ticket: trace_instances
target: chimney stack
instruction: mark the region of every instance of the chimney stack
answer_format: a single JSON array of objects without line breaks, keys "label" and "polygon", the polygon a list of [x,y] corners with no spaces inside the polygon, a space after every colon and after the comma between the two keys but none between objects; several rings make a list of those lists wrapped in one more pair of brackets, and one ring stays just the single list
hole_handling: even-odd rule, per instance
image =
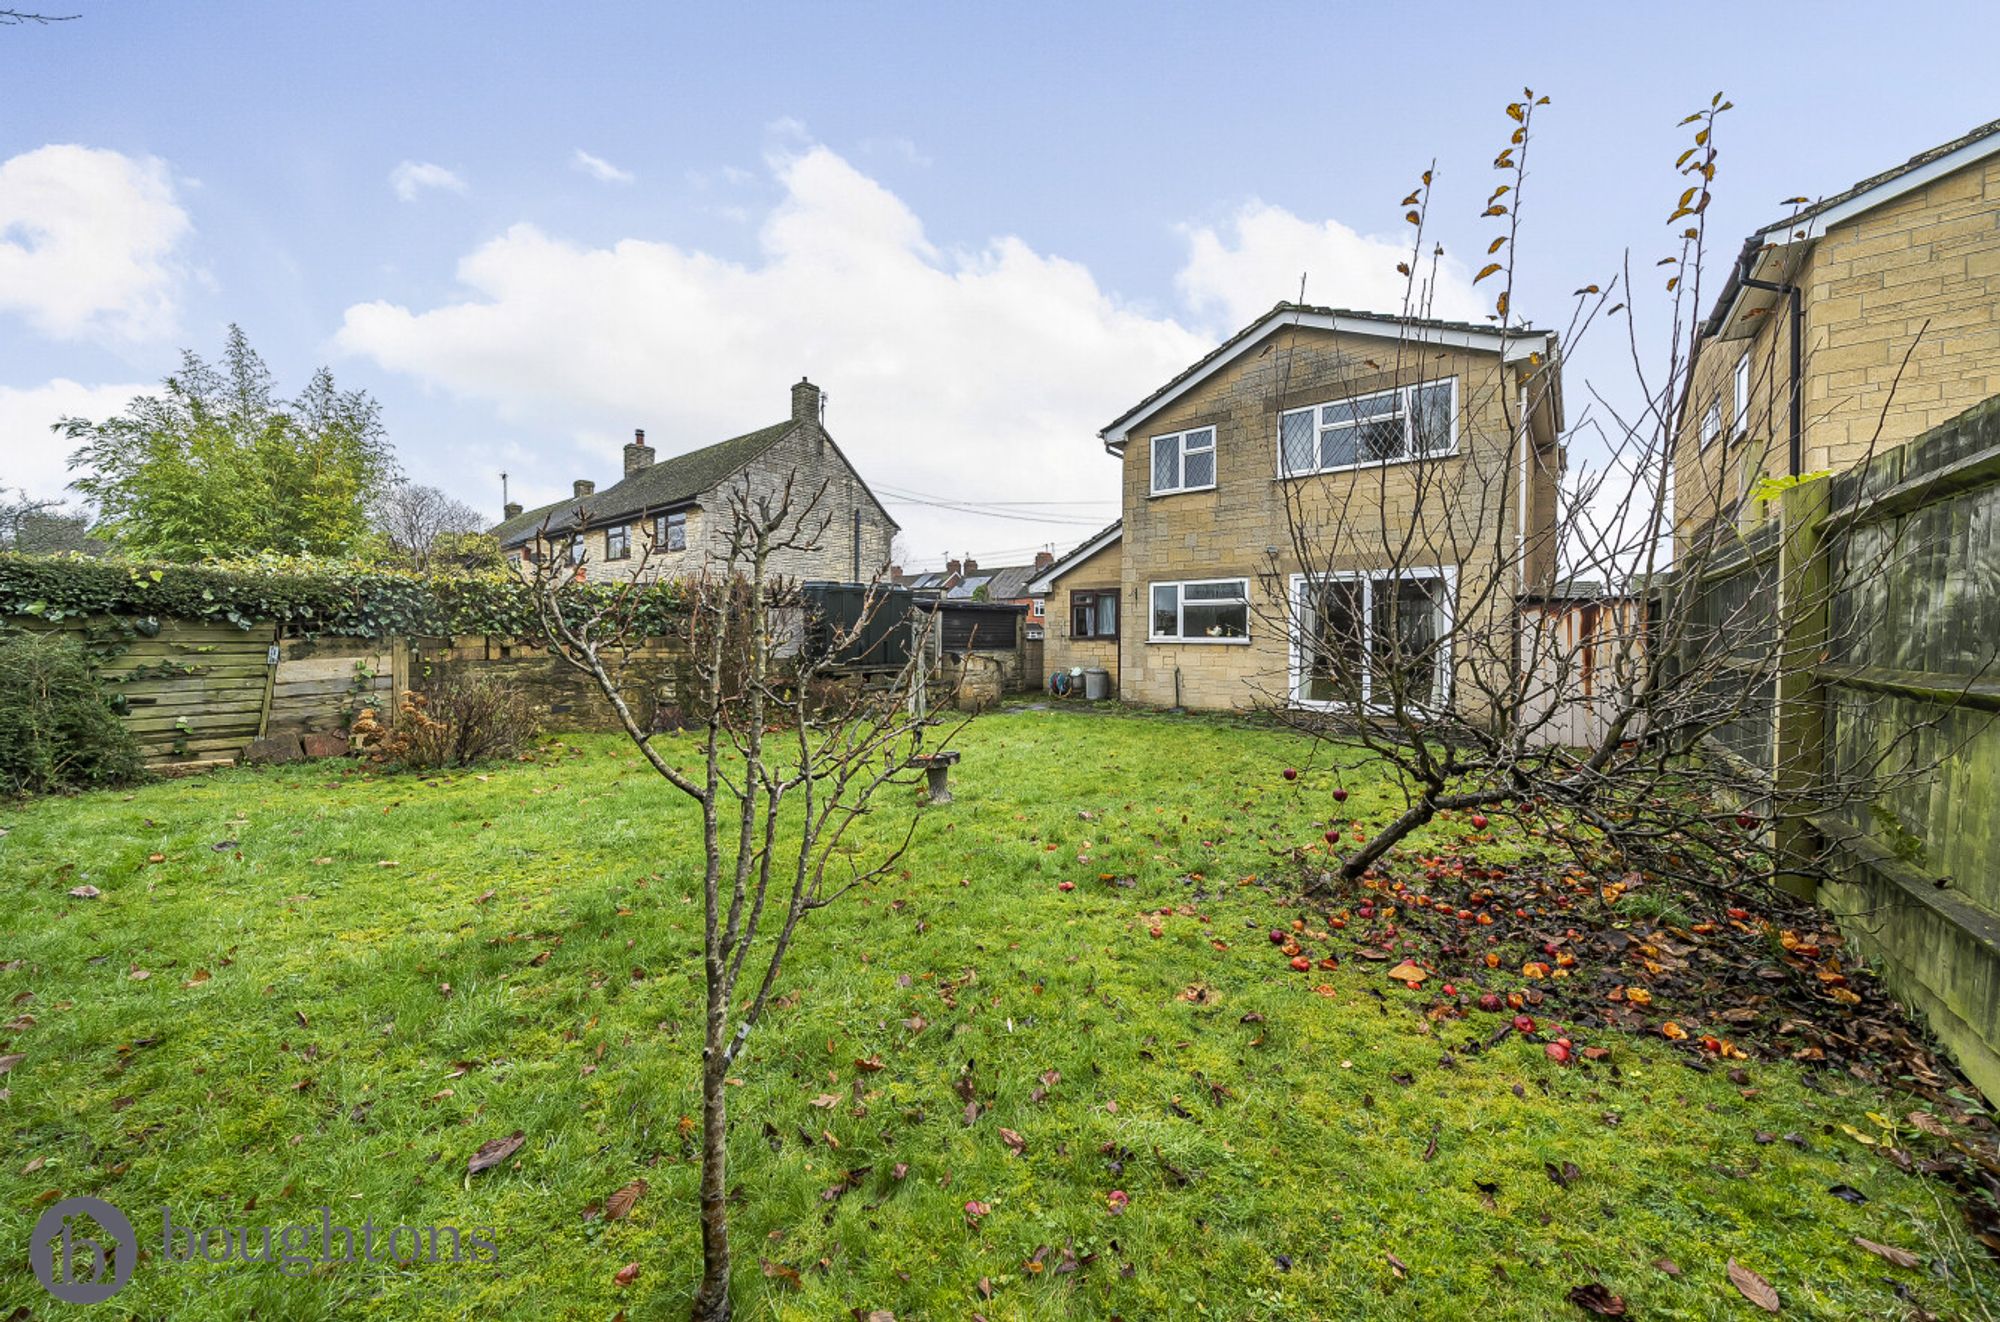
[{"label": "chimney stack", "polygon": [[961,560],[955,559],[949,559],[945,567],[947,575],[955,577],[961,575],[962,565]]},{"label": "chimney stack", "polygon": [[967,577],[975,575],[978,571],[978,567],[977,562],[968,556],[964,562],[964,572]]},{"label": "chimney stack", "polygon": [[523,506],[518,502],[508,501],[503,508],[503,518],[509,520],[518,517],[523,511]]},{"label": "chimney stack", "polygon": [[593,494],[595,490],[595,485],[594,481],[578,479],[573,482],[573,499],[581,500]]},{"label": "chimney stack", "polygon": [[1039,571],[1047,568],[1055,562],[1052,552],[1044,550],[1036,553],[1033,564],[1033,568]]},{"label": "chimney stack", "polygon": [[654,453],[645,441],[645,433],[643,429],[635,429],[633,442],[624,447],[624,477],[629,477],[654,463]]},{"label": "chimney stack", "polygon": [[895,564],[890,564],[888,574],[889,581],[893,584],[902,584],[904,577],[902,566]]},{"label": "chimney stack", "polygon": [[803,376],[800,381],[791,387],[792,410],[791,417],[793,421],[818,424],[822,421],[823,403],[821,390]]}]

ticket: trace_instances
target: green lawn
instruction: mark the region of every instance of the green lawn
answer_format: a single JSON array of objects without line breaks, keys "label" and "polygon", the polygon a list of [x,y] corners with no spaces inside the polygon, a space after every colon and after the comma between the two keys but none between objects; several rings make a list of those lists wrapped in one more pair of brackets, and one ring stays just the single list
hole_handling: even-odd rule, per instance
[{"label": "green lawn", "polygon": [[[1668,1043],[1607,1033],[1579,1036],[1611,1055],[1563,1069],[1526,1038],[1452,1055],[1500,1021],[1432,1022],[1378,963],[1294,974],[1265,935],[1302,912],[1282,905],[1280,850],[1319,840],[1332,771],[1286,734],[1197,718],[1019,711],[983,718],[963,738],[955,806],[926,810],[906,871],[809,920],[776,1011],[738,1070],[732,1149],[739,1316],[827,1319],[859,1306],[913,1318],[1583,1317],[1567,1292],[1598,1279],[1638,1316],[1760,1317],[1725,1278],[1730,1257],[1770,1279],[1790,1316],[1979,1317],[2000,1288],[1939,1184],[1904,1174],[1847,1135],[1912,1107],[1844,1075],[1755,1062],[1747,1086],[1688,1069]],[[153,1252],[112,1306],[121,1317],[678,1317],[693,1285],[698,839],[690,809],[613,737],[589,737],[525,762],[424,781],[330,764],[232,773],[0,809],[0,994],[12,1000],[10,1095],[0,1105],[0,1317],[51,1305],[25,1267],[29,1228],[52,1197],[90,1192],[124,1208]],[[157,1259],[162,1203],[180,1223],[284,1226],[321,1220],[494,1228],[497,1265],[326,1266],[291,1280],[272,1267],[166,1265]],[[1379,817],[1389,802],[1355,754],[1343,817]],[[520,1129],[526,1141],[508,1162],[467,1178],[474,1150]],[[625,1220],[585,1210],[640,1177],[649,1186]],[[1924,1267],[1901,1270],[1853,1245],[1855,1235],[1917,1253]],[[898,796],[873,837],[887,840],[916,808]]]}]

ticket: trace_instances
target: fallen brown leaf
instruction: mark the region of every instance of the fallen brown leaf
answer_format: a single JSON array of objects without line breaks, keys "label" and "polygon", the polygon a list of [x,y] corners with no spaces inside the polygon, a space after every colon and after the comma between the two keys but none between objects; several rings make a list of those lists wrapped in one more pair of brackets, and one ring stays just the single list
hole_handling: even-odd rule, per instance
[{"label": "fallen brown leaf", "polygon": [[626,1218],[631,1212],[635,1203],[649,1188],[647,1181],[640,1177],[613,1193],[606,1201],[604,1209],[605,1221],[616,1221]]},{"label": "fallen brown leaf", "polygon": [[1906,1268],[1914,1268],[1920,1265],[1921,1259],[1905,1250],[1874,1242],[1856,1235],[1852,1242],[1859,1247],[1882,1258],[1896,1266]]},{"label": "fallen brown leaf", "polygon": [[468,1162],[468,1175],[475,1174],[502,1163],[518,1151],[525,1141],[524,1131],[516,1130],[509,1136],[489,1141],[481,1146]]},{"label": "fallen brown leaf", "polygon": [[1569,1301],[1587,1312],[1606,1317],[1621,1317],[1627,1314],[1626,1303],[1622,1296],[1614,1295],[1601,1283],[1594,1282],[1573,1288],[1566,1295]]},{"label": "fallen brown leaf", "polygon": [[632,1262],[619,1269],[614,1275],[614,1282],[620,1286],[628,1286],[636,1279],[640,1271],[640,1263]]},{"label": "fallen brown leaf", "polygon": [[1728,1261],[1727,1272],[1729,1279],[1742,1296],[1754,1305],[1768,1312],[1777,1313],[1781,1308],[1781,1302],[1777,1293],[1767,1280],[1757,1273],[1740,1265],[1733,1258]]}]

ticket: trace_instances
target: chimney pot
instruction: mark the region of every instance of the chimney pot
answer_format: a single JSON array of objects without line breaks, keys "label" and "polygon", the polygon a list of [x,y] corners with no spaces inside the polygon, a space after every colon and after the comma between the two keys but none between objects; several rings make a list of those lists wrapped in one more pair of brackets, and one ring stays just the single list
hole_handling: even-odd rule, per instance
[{"label": "chimney pot", "polygon": [[508,501],[503,508],[503,518],[512,519],[518,517],[523,511],[523,506],[518,502]]},{"label": "chimney pot", "polygon": [[823,400],[820,389],[803,376],[800,381],[791,387],[791,398],[792,402],[791,417],[794,422],[820,424],[822,417]]},{"label": "chimney pot", "polygon": [[654,452],[646,443],[644,429],[635,429],[633,441],[623,449],[623,475],[628,478],[652,464],[654,460]]},{"label": "chimney pot", "polygon": [[573,498],[579,500],[594,494],[595,486],[594,481],[578,479],[573,482]]}]

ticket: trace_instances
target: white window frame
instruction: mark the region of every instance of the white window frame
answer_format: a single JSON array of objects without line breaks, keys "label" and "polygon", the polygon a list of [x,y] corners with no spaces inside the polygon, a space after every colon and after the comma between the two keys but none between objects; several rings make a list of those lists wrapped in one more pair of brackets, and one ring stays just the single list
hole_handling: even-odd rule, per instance
[{"label": "white window frame", "polygon": [[[1276,436],[1276,470],[1280,480],[1450,458],[1460,454],[1460,400],[1456,375],[1386,390],[1328,400],[1279,412]],[[1397,413],[1403,424],[1403,454],[1387,459],[1358,460],[1352,464],[1320,465],[1322,431],[1328,430],[1327,411],[1364,404],[1394,396],[1398,401]],[[1414,410],[1411,404],[1416,391],[1443,386],[1449,390],[1450,437],[1448,447],[1419,453],[1414,450]],[[1287,418],[1304,414],[1312,415],[1313,467],[1294,469],[1287,467],[1284,446],[1284,425]]]},{"label": "white window frame", "polygon": [[[1249,627],[1251,622],[1250,581],[1249,577],[1225,577],[1208,579],[1151,581],[1147,585],[1145,604],[1148,644],[1246,646],[1250,644]],[[1243,637],[1185,636],[1186,589],[1190,587],[1225,585],[1241,586],[1240,600],[1245,612],[1245,632]],[[1162,586],[1176,589],[1176,635],[1161,635],[1154,632],[1153,592]],[[1240,598],[1230,598],[1197,603],[1205,605],[1234,605]]]},{"label": "white window frame", "polygon": [[[1217,429],[1214,424],[1187,428],[1181,431],[1152,436],[1148,454],[1150,494],[1154,496],[1167,496],[1214,489],[1220,471],[1215,459]],[[1194,447],[1196,453],[1207,452],[1211,457],[1211,481],[1202,485],[1186,485],[1185,478],[1188,438],[1203,435],[1207,436],[1207,445]],[[1169,441],[1175,443],[1175,486],[1159,487],[1157,456],[1159,445]]]},{"label": "white window frame", "polygon": [[1734,369],[1734,391],[1735,399],[1734,432],[1738,437],[1747,436],[1750,404],[1751,370],[1751,354],[1747,350],[1738,360]]},{"label": "white window frame", "polygon": [[1700,447],[1704,452],[1722,438],[1722,404],[1719,393],[1712,398],[1700,422]]},{"label": "white window frame", "polygon": [[[1289,696],[1292,707],[1309,710],[1352,711],[1353,704],[1342,701],[1315,701],[1302,696],[1308,677],[1305,652],[1300,635],[1300,595],[1307,583],[1360,582],[1364,654],[1372,647],[1373,585],[1377,579],[1438,577],[1444,582],[1443,616],[1436,662],[1443,692],[1434,695],[1433,704],[1418,708],[1423,714],[1446,709],[1452,700],[1455,678],[1451,641],[1458,586],[1457,566],[1439,565],[1387,569],[1342,571],[1316,575],[1297,573],[1290,575],[1287,605],[1290,688]],[[1385,712],[1391,708],[1372,703],[1373,656],[1367,656],[1361,677],[1361,706],[1366,712]]]}]

